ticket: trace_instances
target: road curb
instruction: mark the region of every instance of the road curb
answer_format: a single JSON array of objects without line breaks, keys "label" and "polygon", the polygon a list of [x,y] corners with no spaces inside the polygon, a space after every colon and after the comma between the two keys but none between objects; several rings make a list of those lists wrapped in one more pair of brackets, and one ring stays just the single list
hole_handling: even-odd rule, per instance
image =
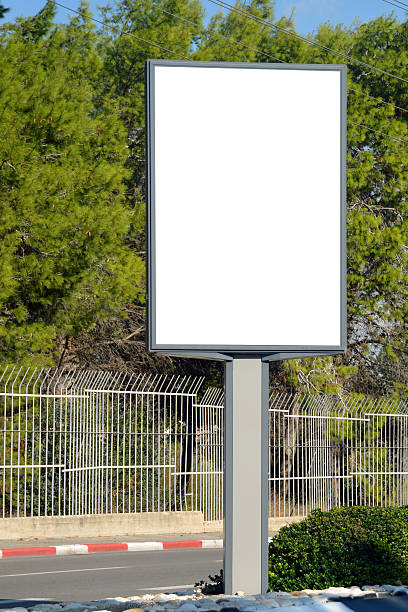
[{"label": "road curb", "polygon": [[88,554],[100,552],[135,552],[190,548],[223,548],[223,539],[205,539],[203,540],[135,542],[100,543],[86,544],[72,544],[41,547],[25,547],[0,549],[0,559],[13,557],[30,556],[71,555],[84,554]]}]

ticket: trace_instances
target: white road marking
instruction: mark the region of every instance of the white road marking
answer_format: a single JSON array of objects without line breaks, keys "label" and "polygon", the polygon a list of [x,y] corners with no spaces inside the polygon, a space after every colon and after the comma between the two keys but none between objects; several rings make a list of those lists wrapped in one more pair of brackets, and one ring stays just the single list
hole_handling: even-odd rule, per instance
[{"label": "white road marking", "polygon": [[43,572],[23,573],[18,574],[0,575],[0,578],[9,577],[30,576],[34,575],[55,574],[63,573],[80,572],[99,571],[104,570],[123,569],[127,569],[128,566],[114,566],[112,567],[95,568],[73,569],[69,570],[47,571]]},{"label": "white road marking", "polygon": [[191,588],[195,585],[192,584],[188,584],[190,585],[173,585],[169,586],[151,587],[142,587],[135,590],[137,591],[144,590],[142,591],[151,590],[164,590],[184,588]]},{"label": "white road marking", "polygon": [[128,552],[137,552],[144,551],[163,550],[163,543],[161,542],[135,542],[131,543],[128,543]]}]

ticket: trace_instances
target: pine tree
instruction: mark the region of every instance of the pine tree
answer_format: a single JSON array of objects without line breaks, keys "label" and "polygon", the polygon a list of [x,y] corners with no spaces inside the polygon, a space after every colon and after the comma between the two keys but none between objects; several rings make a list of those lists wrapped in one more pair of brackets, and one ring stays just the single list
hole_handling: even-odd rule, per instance
[{"label": "pine tree", "polygon": [[[285,363],[284,368],[293,384],[293,374],[310,389],[338,391],[342,387],[352,391],[371,393],[406,393],[406,381],[398,364],[403,362],[408,351],[408,285],[406,281],[408,265],[408,208],[406,195],[408,187],[408,156],[406,143],[408,136],[408,107],[407,83],[348,62],[348,192],[347,197],[348,265],[348,350],[345,357],[322,359]],[[368,23],[347,28],[323,23],[313,39],[320,44],[374,65],[383,70],[408,80],[408,22],[399,23],[394,16],[379,18]],[[279,32],[271,38],[271,51],[285,61],[305,63],[340,63],[344,60],[334,54],[298,41],[285,51],[289,36]]]},{"label": "pine tree", "polygon": [[240,10],[228,12],[224,15],[220,10],[211,19],[201,38],[201,43],[195,54],[194,59],[212,61],[263,62],[272,62],[273,58],[264,48],[271,36],[271,29],[249,16],[272,22],[274,21],[274,2],[270,0],[252,0],[248,3],[239,1],[234,5]]},{"label": "pine tree", "polygon": [[[146,258],[145,227],[145,114],[144,92],[145,80],[144,70],[146,60],[150,58],[173,57],[170,53],[163,51],[160,45],[186,56],[190,56],[199,43],[202,26],[203,9],[197,0],[162,0],[139,3],[134,0],[127,0],[102,10],[102,20],[111,27],[102,29],[98,46],[103,62],[103,74],[100,80],[99,95],[102,104],[111,104],[112,99],[117,104],[120,118],[126,130],[128,155],[125,162],[126,174],[126,201],[132,212],[132,220],[126,242],[131,250]],[[136,300],[131,304],[127,305],[122,318],[116,316],[89,334],[83,335],[76,350],[82,362],[96,364],[101,357],[106,365],[117,368],[158,368],[162,371],[173,366],[168,358],[153,358],[145,352],[145,308],[142,302]],[[141,39],[152,41],[157,47],[148,44]],[[197,364],[197,370],[202,374],[202,364]],[[196,366],[189,361],[186,369]]]},{"label": "pine tree", "polygon": [[9,11],[10,10],[9,8],[5,8],[3,4],[1,2],[0,4],[0,19],[4,18],[5,13]]},{"label": "pine tree", "polygon": [[[278,384],[291,388],[299,385],[311,391],[338,392],[341,388],[374,393],[392,393],[395,388],[401,392],[407,385],[399,366],[407,352],[408,328],[408,286],[406,280],[408,257],[408,236],[406,195],[408,184],[406,144],[408,111],[396,107],[408,108],[408,89],[403,81],[370,71],[349,62],[348,118],[348,330],[349,348],[345,357],[292,360],[281,365],[283,376],[274,371]],[[213,17],[196,53],[198,59],[225,61],[249,61],[303,63],[343,63],[342,58],[268,26],[265,22],[273,23],[273,5],[265,0],[253,0],[248,4],[238,1],[235,6],[242,12],[219,13]],[[400,23],[392,16],[349,28],[323,23],[310,40],[379,67],[408,79],[408,22]],[[276,24],[292,33],[296,32],[293,14]],[[251,15],[264,21],[252,20]]]},{"label": "pine tree", "polygon": [[[0,345],[4,362],[57,354],[60,340],[75,337],[76,351],[83,363],[110,363],[122,368],[129,359],[135,366],[146,363],[143,334],[145,233],[144,61],[153,57],[177,57],[161,47],[198,60],[311,63],[341,63],[343,59],[267,26],[259,20],[274,21],[272,0],[253,0],[235,5],[247,15],[228,12],[214,16],[206,27],[203,23],[203,10],[199,0],[148,0],[142,4],[127,0],[102,10],[102,19],[114,28],[96,31],[89,21],[89,5],[82,1],[79,13],[68,25],[53,27],[54,5],[49,1],[36,17],[3,25],[1,37],[0,129],[5,136],[0,143],[1,236],[0,271]],[[370,71],[349,61],[348,198],[348,323],[349,349],[345,357],[288,362],[277,372],[279,384],[289,387],[300,384],[311,390],[337,391],[342,388],[367,392],[406,393],[407,383],[403,374],[408,338],[408,288],[406,277],[408,260],[407,191],[408,90],[405,82]],[[384,17],[348,28],[324,23],[310,39],[408,79],[408,22],[399,22],[393,17]],[[295,14],[276,23],[294,33]],[[141,38],[154,42],[158,47],[146,44]]]},{"label": "pine tree", "polygon": [[0,41],[0,131],[4,136],[0,142],[1,253],[0,258],[0,346],[2,362],[52,363],[60,340],[75,336],[119,311],[121,304],[138,297],[143,290],[143,263],[125,244],[125,236],[129,232],[130,212],[126,205],[124,180],[130,175],[124,166],[127,155],[126,135],[113,104],[101,105],[91,82],[86,77],[87,56],[93,64],[87,68],[95,74],[101,67],[90,28],[77,20],[68,27],[52,27],[49,2],[37,18],[22,20],[2,34]]}]

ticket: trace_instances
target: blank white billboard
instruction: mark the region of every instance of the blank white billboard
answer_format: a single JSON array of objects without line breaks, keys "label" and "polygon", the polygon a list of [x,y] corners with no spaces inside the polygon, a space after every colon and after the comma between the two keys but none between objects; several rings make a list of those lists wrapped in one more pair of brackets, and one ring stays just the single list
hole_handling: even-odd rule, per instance
[{"label": "blank white billboard", "polygon": [[148,101],[148,168],[149,212],[148,347],[152,350],[196,350],[264,352],[286,350],[326,350],[345,349],[345,68],[341,66],[238,64],[150,61],[147,67]]}]

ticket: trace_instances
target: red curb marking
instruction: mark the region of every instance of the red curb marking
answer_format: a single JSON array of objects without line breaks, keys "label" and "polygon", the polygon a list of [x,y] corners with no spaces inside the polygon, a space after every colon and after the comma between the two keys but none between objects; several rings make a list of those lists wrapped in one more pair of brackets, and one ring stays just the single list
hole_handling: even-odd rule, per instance
[{"label": "red curb marking", "polygon": [[185,548],[202,548],[202,542],[203,541],[200,540],[196,541],[173,541],[163,542],[163,549]]},{"label": "red curb marking", "polygon": [[128,547],[127,543],[96,543],[94,544],[87,544],[89,554],[90,553],[94,552],[109,551],[127,551]]},{"label": "red curb marking", "polygon": [[[22,556],[49,555],[56,555],[56,546],[50,546],[46,547],[34,547],[1,549],[1,558]],[[94,543],[92,544],[86,544],[89,553],[123,551],[128,551],[128,543]],[[171,541],[161,542],[163,549],[201,548],[203,547],[202,540],[197,540],[195,541]]]},{"label": "red curb marking", "polygon": [[52,547],[36,547],[24,548],[6,549],[2,549],[2,558],[9,557],[21,556],[38,555],[56,555],[56,546]]}]

